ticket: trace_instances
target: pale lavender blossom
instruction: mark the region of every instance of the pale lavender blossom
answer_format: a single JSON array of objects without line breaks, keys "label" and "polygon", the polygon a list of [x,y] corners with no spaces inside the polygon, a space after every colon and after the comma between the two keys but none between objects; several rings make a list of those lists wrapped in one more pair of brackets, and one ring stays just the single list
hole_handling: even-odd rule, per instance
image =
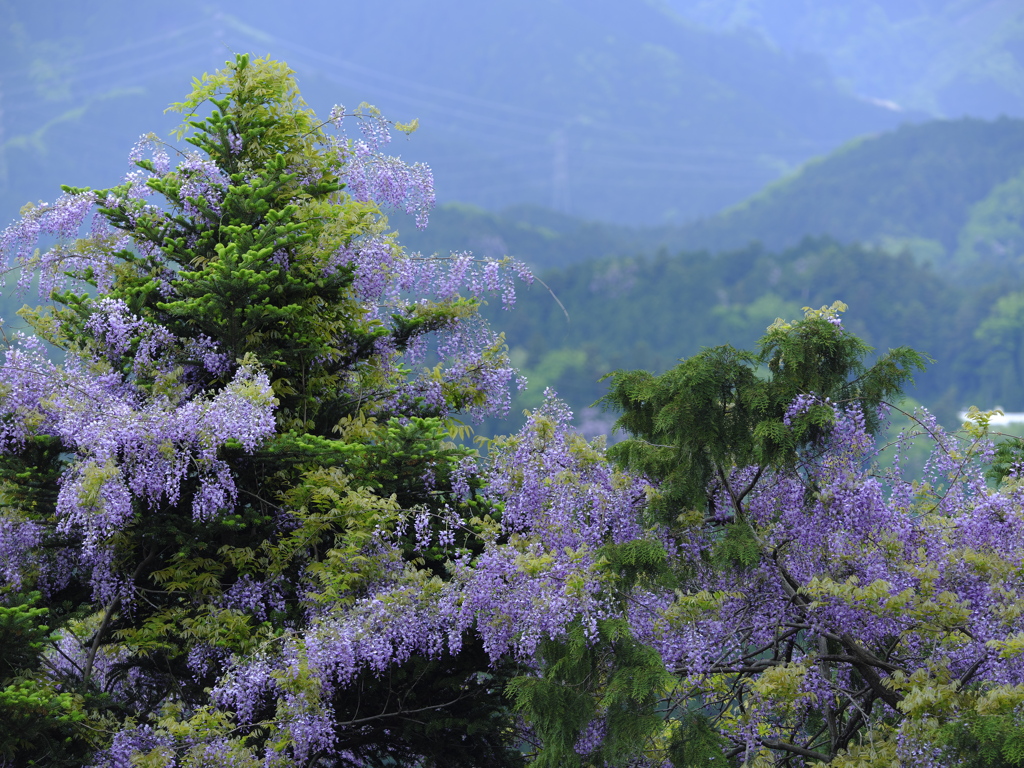
[{"label": "pale lavender blossom", "polygon": [[19,520],[8,517],[0,517],[0,586],[15,591],[20,590],[26,569],[37,566],[35,548],[43,541],[44,527],[30,520]]}]

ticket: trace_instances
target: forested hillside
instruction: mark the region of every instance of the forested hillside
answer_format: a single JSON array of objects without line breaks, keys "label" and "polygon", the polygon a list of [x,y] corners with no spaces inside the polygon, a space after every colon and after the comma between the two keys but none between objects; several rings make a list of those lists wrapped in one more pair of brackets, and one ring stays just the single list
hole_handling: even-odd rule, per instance
[{"label": "forested hillside", "polygon": [[678,230],[659,227],[639,228],[583,219],[540,206],[514,206],[495,212],[463,204],[451,203],[438,206],[431,214],[429,227],[421,230],[417,228],[413,217],[399,213],[392,216],[391,222],[401,234],[403,242],[408,249],[428,253],[464,250],[487,256],[514,256],[541,270],[559,268],[594,259],[651,252],[678,240]]},{"label": "forested hillside", "polygon": [[943,268],[957,249],[960,233],[971,216],[973,206],[985,199],[997,186],[1016,176],[1024,167],[1024,121],[1004,119],[988,122],[977,120],[940,121],[904,126],[893,132],[861,138],[823,158],[815,160],[740,205],[684,228],[681,239],[689,248],[734,249],[755,239],[772,248],[789,247],[805,236],[830,235],[844,242],[870,242],[896,249],[905,244]]},{"label": "forested hillside", "polygon": [[707,347],[728,343],[739,347],[751,345],[777,317],[794,317],[804,306],[817,307],[839,299],[850,306],[846,324],[878,352],[910,344],[936,361],[909,392],[951,424],[959,410],[972,404],[1020,409],[1024,402],[1022,345],[1024,314],[1019,309],[1024,278],[1008,271],[984,286],[970,286],[914,261],[909,254],[893,255],[883,250],[821,238],[808,239],[791,248],[776,251],[757,245],[716,254],[703,251],[616,258],[583,263],[541,275],[561,303],[537,285],[520,297],[517,311],[500,318],[514,361],[523,368],[531,388],[516,401],[522,407],[538,404],[544,387],[553,387],[579,411],[603,396],[606,386],[598,380],[610,370],[640,368],[659,372]]},{"label": "forested hillside", "polygon": [[[1024,358],[1018,336],[1024,329],[1018,293],[1024,286],[1024,120],[965,120],[930,122],[860,139],[808,164],[738,206],[688,226],[676,228],[631,228],[585,221],[537,208],[519,208],[493,213],[464,206],[441,206],[427,231],[416,231],[404,217],[395,218],[407,247],[425,252],[466,249],[490,256],[511,255],[532,264],[559,300],[537,286],[521,300],[520,311],[501,318],[515,361],[526,370],[532,388],[516,401],[522,407],[539,403],[544,387],[552,386],[580,412],[605,391],[598,379],[614,367],[660,370],[708,345],[752,343],[775,318],[840,299],[852,306],[849,322],[859,335],[879,350],[911,343],[936,359],[931,373],[921,379],[913,394],[951,424],[960,410],[972,404],[1024,410]],[[610,422],[589,411],[587,430],[606,430]]]},{"label": "forested hillside", "polygon": [[725,250],[742,248],[756,241],[774,250],[792,247],[808,236],[830,236],[844,243],[871,243],[896,253],[908,248],[918,261],[930,261],[939,272],[975,273],[999,265],[1006,266],[1024,250],[1020,173],[1024,173],[1024,121],[1007,119],[992,121],[965,119],[903,126],[896,131],[860,138],[827,155],[815,159],[745,201],[725,211],[681,227],[628,227],[592,222],[536,208],[511,208],[495,213],[464,206],[442,206],[434,213],[431,227],[421,233],[402,217],[395,219],[408,247],[429,252],[446,248],[468,249],[489,254],[509,253],[541,269],[562,267],[595,258],[651,254],[658,250]]}]

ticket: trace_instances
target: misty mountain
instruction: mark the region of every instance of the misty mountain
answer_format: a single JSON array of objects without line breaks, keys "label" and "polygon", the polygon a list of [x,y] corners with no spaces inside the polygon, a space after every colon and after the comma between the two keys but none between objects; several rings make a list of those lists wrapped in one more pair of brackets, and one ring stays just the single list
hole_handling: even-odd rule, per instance
[{"label": "misty mountain", "polygon": [[52,198],[59,183],[100,186],[116,183],[126,169],[125,156],[138,135],[152,130],[166,137],[177,121],[162,110],[187,92],[191,76],[217,68],[234,50],[273,55],[296,68],[306,100],[324,115],[334,103],[373,102],[395,120],[420,119],[421,131],[392,148],[406,159],[428,161],[435,170],[439,198],[495,209],[528,202],[586,218],[633,224],[680,223],[739,202],[785,172],[859,135],[896,127],[906,116],[850,94],[836,80],[821,56],[785,52],[746,31],[711,30],[683,20],[662,5],[642,0],[536,0],[532,3],[394,0],[384,5],[344,0],[288,6],[266,0],[207,4],[189,0],[170,5],[129,2],[26,4],[0,0],[0,212],[8,221],[27,200]]},{"label": "misty mountain", "polygon": [[826,59],[832,71],[857,94],[887,102],[894,107],[924,111],[936,117],[956,118],[966,115],[994,118],[1004,115],[1024,118],[1024,5],[1014,0],[844,0],[840,3],[823,3],[810,0],[666,0],[667,5],[687,20],[713,29],[751,32],[783,52],[818,54]]}]

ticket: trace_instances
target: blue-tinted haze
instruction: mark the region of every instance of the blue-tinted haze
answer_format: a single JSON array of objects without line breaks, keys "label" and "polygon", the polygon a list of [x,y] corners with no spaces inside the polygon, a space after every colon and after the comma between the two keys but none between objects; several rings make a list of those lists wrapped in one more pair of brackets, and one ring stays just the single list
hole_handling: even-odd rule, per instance
[{"label": "blue-tinted haze", "polygon": [[[1023,114],[1020,92],[1006,85],[1020,68],[1015,32],[1023,13],[1012,3],[975,3],[984,23],[965,23],[942,3],[920,4],[908,18],[898,3],[850,5],[855,11],[841,17],[798,2],[646,2],[639,0],[493,2],[393,0],[383,5],[346,0],[288,5],[263,1],[214,3],[60,2],[33,5],[5,0],[0,5],[0,214],[8,221],[26,200],[51,198],[59,183],[102,185],[116,182],[127,150],[140,133],[152,130],[166,136],[176,121],[161,110],[186,92],[190,76],[215,69],[236,50],[271,55],[291,63],[312,106],[324,112],[334,103],[373,102],[396,119],[420,118],[422,129],[400,152],[408,158],[428,160],[435,169],[439,198],[497,209],[522,202],[548,206],[572,215],[627,224],[678,224],[736,203],[811,157],[820,155],[861,134],[894,128],[905,120],[972,112],[979,93],[990,94],[975,112]],[[966,76],[942,82],[926,77],[937,44],[962,35],[957,51],[946,51],[944,71],[974,73],[968,99],[955,98]],[[863,60],[878,62],[870,71],[850,67]],[[894,86],[887,90],[876,83],[887,71]],[[904,100],[903,112],[879,102]],[[980,61],[978,50],[996,52]]]}]

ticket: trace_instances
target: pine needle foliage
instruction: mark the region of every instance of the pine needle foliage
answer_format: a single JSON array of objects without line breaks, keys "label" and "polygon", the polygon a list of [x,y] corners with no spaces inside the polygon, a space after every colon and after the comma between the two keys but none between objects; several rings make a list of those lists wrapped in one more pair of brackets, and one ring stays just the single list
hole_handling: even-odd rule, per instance
[{"label": "pine needle foliage", "polygon": [[[707,492],[711,483],[735,467],[781,467],[796,464],[801,451],[810,450],[827,433],[833,418],[832,405],[860,404],[872,433],[877,429],[877,407],[913,380],[913,373],[924,368],[928,358],[906,346],[888,351],[869,366],[865,361],[871,350],[862,340],[843,331],[837,313],[846,307],[840,304],[807,311],[804,319],[791,323],[776,321],[758,343],[757,351],[742,351],[727,345],[706,349],[657,377],[645,371],[617,371],[609,374],[610,390],[600,403],[620,414],[615,427],[631,436],[609,449],[609,455],[624,467],[659,480],[664,494],[651,510],[666,523],[687,509],[705,510],[712,501]],[[799,396],[814,396],[813,404],[786,424],[787,410]],[[729,500],[739,518],[743,489],[738,489],[739,498]]]},{"label": "pine needle foliage", "polygon": [[[353,271],[348,265],[332,269],[329,261],[338,250],[367,229],[377,206],[350,200],[338,207],[334,196],[343,188],[329,157],[317,144],[324,139],[315,116],[302,100],[287,67],[279,62],[242,55],[220,72],[197,83],[193,95],[172,107],[189,113],[208,101],[214,106],[210,117],[185,121],[192,132],[186,140],[198,148],[223,175],[225,191],[215,210],[201,193],[189,168],[148,180],[147,185],[164,198],[172,212],[167,218],[132,204],[127,185],[98,192],[97,198],[123,201],[99,210],[116,228],[150,244],[150,251],[122,250],[118,282],[105,295],[125,301],[133,313],[186,339],[203,335],[218,342],[231,360],[250,355],[268,372],[281,406],[276,415],[284,427],[324,429],[316,418],[352,369],[372,356],[374,341],[387,334],[387,328],[363,321],[365,312],[352,293]],[[83,298],[66,292],[57,298],[80,306]],[[175,300],[167,301],[163,281],[170,281]],[[141,160],[139,166],[152,171],[152,160]],[[66,188],[73,195],[87,190]]]},{"label": "pine needle foliage", "polygon": [[688,712],[679,722],[672,739],[669,752],[671,762],[674,768],[729,768],[730,764],[723,751],[724,740],[705,717],[695,712]]},{"label": "pine needle foliage", "polygon": [[627,622],[621,619],[599,620],[595,633],[577,623],[563,638],[546,640],[539,651],[540,675],[521,675],[510,681],[507,688],[517,711],[527,718],[543,746],[531,764],[540,768],[574,768],[587,765],[625,765],[638,756],[638,751],[662,728],[663,720],[655,706],[672,681],[656,650],[634,640]]},{"label": "pine needle foliage", "polygon": [[609,544],[602,549],[605,560],[604,568],[615,576],[617,589],[626,595],[637,586],[664,585],[670,570],[668,564],[668,555],[661,543],[649,540],[638,539],[620,544]]},{"label": "pine needle foliage", "polygon": [[42,596],[37,592],[17,596],[5,605],[0,605],[0,723],[0,762],[7,764],[30,749],[39,765],[70,766],[78,765],[87,752],[71,742],[76,723],[86,719],[80,710],[85,702],[82,697],[39,675],[40,656],[55,635],[46,623],[49,610],[38,606]]},{"label": "pine needle foliage", "polygon": [[949,724],[944,728],[947,754],[951,761],[964,768],[1017,768],[1024,765],[1024,729],[1020,727],[1019,714],[1011,710],[983,715],[968,711],[963,719]]}]

